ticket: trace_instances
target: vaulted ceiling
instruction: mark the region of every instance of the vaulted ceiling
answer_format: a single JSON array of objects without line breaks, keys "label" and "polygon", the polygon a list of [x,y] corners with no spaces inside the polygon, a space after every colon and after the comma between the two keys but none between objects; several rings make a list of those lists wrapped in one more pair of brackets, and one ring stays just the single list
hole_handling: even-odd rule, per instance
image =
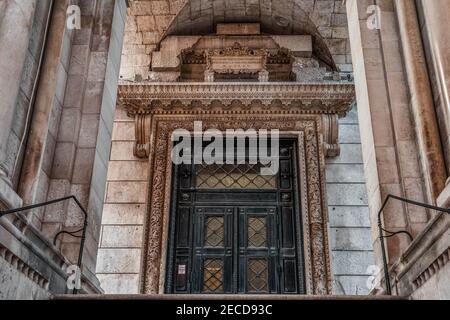
[{"label": "vaulted ceiling", "polygon": [[351,68],[351,62],[345,6],[342,0],[166,0],[162,1],[146,0],[130,0],[129,18],[127,24],[122,69],[123,73],[140,73],[145,79],[145,73],[151,66],[151,53],[165,36],[170,35],[201,34],[209,34],[214,33],[216,24],[226,22],[259,22],[263,33],[274,34],[311,34],[314,39],[314,49],[319,56],[331,65],[335,65],[342,70],[347,71]]}]

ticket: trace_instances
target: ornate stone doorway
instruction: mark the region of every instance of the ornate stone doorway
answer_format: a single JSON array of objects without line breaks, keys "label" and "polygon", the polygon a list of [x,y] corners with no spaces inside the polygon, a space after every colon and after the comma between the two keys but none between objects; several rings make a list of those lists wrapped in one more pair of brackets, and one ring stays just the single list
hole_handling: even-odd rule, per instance
[{"label": "ornate stone doorway", "polygon": [[[184,164],[175,166],[172,193],[172,203],[169,232],[169,254],[167,263],[166,292],[177,294],[195,293],[210,294],[304,294],[303,245],[301,219],[299,208],[297,146],[294,139],[281,139],[279,145],[279,167],[276,174],[266,175],[261,173],[263,163],[250,160],[250,144],[258,140],[248,137],[245,149],[245,161],[239,161],[235,151],[233,155],[234,163],[230,161],[210,164]],[[237,147],[233,140],[234,152]]]},{"label": "ornate stone doorway", "polygon": [[354,97],[354,89],[352,85],[340,84],[312,84],[284,83],[280,84],[258,83],[197,83],[193,84],[173,83],[134,85],[120,86],[119,97],[131,117],[135,117],[136,135],[135,156],[149,157],[150,187],[148,198],[148,210],[145,235],[144,265],[142,272],[142,293],[164,293],[169,243],[170,210],[172,199],[172,183],[173,165],[171,159],[172,147],[171,136],[175,129],[194,130],[194,121],[202,121],[205,130],[214,128],[223,131],[230,129],[280,130],[281,134],[297,140],[297,147],[295,151],[299,165],[299,180],[298,193],[301,215],[303,240],[305,287],[307,294],[331,294],[331,280],[327,230],[327,212],[325,200],[324,160],[327,154],[335,154],[339,150],[337,138],[337,117],[348,112]]}]

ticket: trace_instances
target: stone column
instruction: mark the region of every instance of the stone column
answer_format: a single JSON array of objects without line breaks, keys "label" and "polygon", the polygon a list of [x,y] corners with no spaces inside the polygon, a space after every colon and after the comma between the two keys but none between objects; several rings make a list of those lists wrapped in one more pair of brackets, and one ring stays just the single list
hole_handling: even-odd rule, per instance
[{"label": "stone column", "polygon": [[[439,131],[436,119],[436,115],[426,62],[418,20],[416,5],[414,0],[395,0],[395,7],[398,21],[407,80],[411,97],[411,102],[412,112],[414,116],[418,145],[421,152],[421,165],[429,200],[434,203],[444,188],[447,176],[440,139]],[[445,25],[441,19],[440,23]]]},{"label": "stone column", "polygon": [[17,96],[19,91],[20,83],[31,32],[36,4],[36,0],[27,0],[25,1],[9,1],[3,2],[1,6],[2,12],[0,16],[0,115],[0,126],[1,130],[0,135],[0,179],[4,181],[8,182],[8,174],[5,170],[2,165],[6,155],[8,139],[15,110]]},{"label": "stone column", "polygon": [[[436,85],[436,93],[439,97],[442,110],[438,114],[439,121],[443,127],[441,131],[444,136],[442,137],[443,143],[446,147],[445,150],[450,150],[450,58],[450,34],[448,31],[448,24],[445,23],[448,19],[450,11],[450,0],[437,0],[429,1],[421,0],[425,25],[424,31],[429,42],[430,59],[434,70]],[[447,167],[450,168],[450,159],[447,159]],[[443,119],[439,119],[440,115]]]}]

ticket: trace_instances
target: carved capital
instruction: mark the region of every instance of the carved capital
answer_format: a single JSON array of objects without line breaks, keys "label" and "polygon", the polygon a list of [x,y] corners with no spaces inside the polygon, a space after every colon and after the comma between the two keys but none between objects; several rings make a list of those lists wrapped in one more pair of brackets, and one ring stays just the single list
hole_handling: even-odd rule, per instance
[{"label": "carved capital", "polygon": [[136,114],[135,117],[135,128],[136,142],[134,148],[134,154],[136,157],[145,159],[149,157],[150,151],[150,143],[151,121],[151,115],[141,114]]}]

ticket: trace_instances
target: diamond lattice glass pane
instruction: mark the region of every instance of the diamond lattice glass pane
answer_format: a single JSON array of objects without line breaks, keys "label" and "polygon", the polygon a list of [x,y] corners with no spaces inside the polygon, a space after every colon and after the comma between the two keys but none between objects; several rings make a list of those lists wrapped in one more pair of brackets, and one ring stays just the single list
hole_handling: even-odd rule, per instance
[{"label": "diamond lattice glass pane", "polygon": [[253,293],[268,293],[268,267],[266,259],[249,259],[248,263],[247,272],[247,288],[248,292]]},{"label": "diamond lattice glass pane", "polygon": [[207,217],[205,225],[205,234],[204,245],[208,247],[223,247],[224,243],[224,217]]},{"label": "diamond lattice glass pane", "polygon": [[266,218],[262,217],[248,217],[248,247],[267,247],[267,229]]},{"label": "diamond lattice glass pane", "polygon": [[196,166],[197,174],[196,187],[202,189],[276,189],[276,176],[265,176],[261,175],[262,164],[247,164],[218,164],[208,165],[204,164]]},{"label": "diamond lattice glass pane", "polygon": [[204,262],[204,280],[203,291],[213,293],[217,292],[218,293],[223,292],[223,261],[220,259],[206,259]]}]

